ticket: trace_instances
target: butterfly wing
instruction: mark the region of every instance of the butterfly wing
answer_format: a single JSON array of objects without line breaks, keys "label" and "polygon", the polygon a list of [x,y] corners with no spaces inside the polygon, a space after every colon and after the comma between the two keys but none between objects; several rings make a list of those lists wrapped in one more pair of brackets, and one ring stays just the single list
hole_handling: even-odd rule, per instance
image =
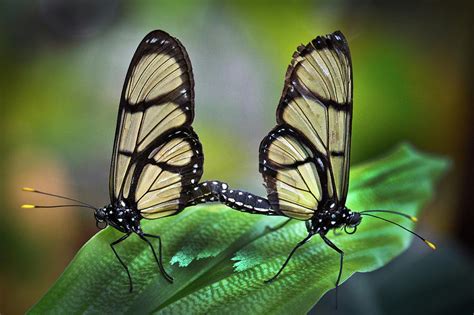
[{"label": "butterfly wing", "polygon": [[[352,111],[352,67],[349,49],[346,40],[340,31],[326,36],[319,36],[305,46],[300,46],[294,54],[286,75],[283,93],[277,111],[277,125],[290,127],[294,131],[296,144],[291,147],[303,147],[303,142],[308,144],[307,148],[312,151],[303,158],[320,160],[330,170],[326,183],[319,183],[319,187],[327,185],[326,191],[322,192],[328,198],[335,198],[339,204],[344,204],[347,196],[349,175],[349,164]],[[294,172],[294,167],[285,166],[276,172],[265,173],[264,162],[271,160],[272,155],[283,156],[287,159],[293,159],[291,148],[277,153],[272,153],[273,149],[277,150],[277,146],[267,146],[267,153],[262,153],[262,149],[273,141],[272,132],[262,142],[260,158],[260,170],[264,177],[269,194],[269,199],[274,199],[274,206],[278,208],[282,206],[277,201],[281,199],[281,195],[296,195],[293,199],[300,197],[301,191],[288,189],[278,194],[280,184],[279,174],[285,170],[294,181],[301,183],[305,181],[322,180],[314,178],[320,175],[304,172]],[[316,210],[318,203],[311,202],[303,205]]]},{"label": "butterfly wing", "polygon": [[321,202],[328,199],[329,195],[332,191],[328,163],[324,156],[321,156],[311,143],[297,131],[288,125],[281,125],[275,127],[263,141],[260,146],[260,171],[263,175],[268,194],[268,199],[272,208],[289,217],[304,220],[311,218]]},{"label": "butterfly wing", "polygon": [[[156,180],[160,182],[179,180],[181,188],[174,187],[175,191],[185,188],[186,183],[199,180],[202,170],[202,151],[197,137],[190,127],[194,116],[194,84],[191,65],[187,53],[180,42],[163,31],[152,31],[142,40],[133,57],[127,73],[120,101],[116,133],[112,158],[109,184],[112,203],[126,199],[131,205],[138,206],[138,197],[148,201],[147,206],[155,205],[154,211],[160,210],[159,203],[167,211],[172,211],[170,207],[156,200],[150,201],[153,197],[144,193],[144,188],[153,177],[150,170],[160,167],[162,171]],[[167,149],[174,150],[182,159],[177,165],[173,158],[168,162]],[[183,201],[174,194],[175,204],[174,211],[179,211],[183,206]],[[197,170],[194,174],[190,168],[197,163]],[[154,193],[155,199],[163,198],[162,194]],[[187,144],[176,144],[179,138]],[[151,189],[159,187],[150,183]]]},{"label": "butterfly wing", "polygon": [[196,134],[190,127],[181,127],[167,132],[160,137],[137,159],[125,185],[130,190],[125,198],[129,204],[134,204],[144,218],[154,219],[174,214],[187,206],[189,197],[188,193],[194,185],[198,183],[202,174],[203,155],[201,145]]}]

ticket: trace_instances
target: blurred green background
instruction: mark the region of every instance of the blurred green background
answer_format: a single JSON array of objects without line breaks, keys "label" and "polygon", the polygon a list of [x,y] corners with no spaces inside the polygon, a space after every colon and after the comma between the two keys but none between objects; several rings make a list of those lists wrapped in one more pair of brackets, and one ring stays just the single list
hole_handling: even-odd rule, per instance
[{"label": "blurred green background", "polygon": [[[372,314],[437,314],[473,311],[473,207],[474,145],[472,5],[454,1],[397,1],[385,2],[363,1],[239,1],[64,1],[56,0],[10,1],[0,3],[0,110],[1,137],[0,180],[1,215],[0,224],[0,314],[23,313],[44,294],[79,249],[96,231],[92,213],[84,209],[19,209],[21,203],[49,203],[47,199],[21,192],[19,187],[28,186],[74,197],[99,206],[108,204],[108,175],[119,96],[127,68],[134,50],[144,35],[154,29],[163,29],[182,41],[192,60],[196,84],[196,117],[194,125],[202,141],[206,158],[204,179],[222,179],[234,186],[264,194],[258,169],[258,144],[275,123],[275,109],[281,93],[285,71],[295,48],[318,35],[340,30],[346,35],[352,52],[354,72],[354,105],[352,164],[379,156],[401,141],[408,141],[422,150],[450,157],[454,163],[449,176],[445,177],[420,220],[419,231],[440,245],[434,254],[417,244],[387,267],[368,275],[357,275],[341,287],[339,313]],[[335,313],[332,294],[323,299],[313,311],[319,313]]]}]

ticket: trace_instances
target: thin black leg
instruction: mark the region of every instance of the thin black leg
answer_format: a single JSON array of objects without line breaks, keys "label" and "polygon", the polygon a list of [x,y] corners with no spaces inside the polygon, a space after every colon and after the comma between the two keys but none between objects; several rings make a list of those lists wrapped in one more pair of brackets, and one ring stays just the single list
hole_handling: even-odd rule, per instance
[{"label": "thin black leg", "polygon": [[333,243],[324,235],[320,234],[321,237],[325,243],[340,254],[340,264],[339,273],[336,282],[336,308],[337,310],[338,300],[338,288],[340,280],[342,274],[343,266],[343,260],[344,252],[340,249]]},{"label": "thin black leg", "polygon": [[269,226],[268,226],[264,229],[268,232],[273,232],[278,230],[282,228],[292,220],[291,218],[290,218],[285,221],[273,227]]},{"label": "thin black leg", "polygon": [[111,243],[110,245],[116,257],[125,269],[127,273],[129,281],[129,292],[132,292],[133,288],[131,276],[128,268],[119,255],[115,249],[114,246],[121,242],[130,236],[131,233],[127,233],[117,240]]},{"label": "thin black leg", "polygon": [[306,237],[295,246],[292,250],[284,263],[278,272],[270,279],[265,281],[265,283],[270,283],[276,279],[280,274],[286,266],[290,260],[292,256],[296,251],[296,250],[308,241],[314,234],[310,233],[309,233],[307,237]]},{"label": "thin black leg", "polygon": [[[164,277],[168,282],[173,283],[173,278],[169,275],[168,275],[163,266],[162,261],[162,249],[161,240],[160,236],[157,235],[153,235],[144,233],[145,234],[138,234],[142,240],[143,240],[148,243],[151,249],[155,259],[161,272]],[[152,244],[151,243],[146,237],[148,237],[157,238],[159,242],[159,259]]]}]

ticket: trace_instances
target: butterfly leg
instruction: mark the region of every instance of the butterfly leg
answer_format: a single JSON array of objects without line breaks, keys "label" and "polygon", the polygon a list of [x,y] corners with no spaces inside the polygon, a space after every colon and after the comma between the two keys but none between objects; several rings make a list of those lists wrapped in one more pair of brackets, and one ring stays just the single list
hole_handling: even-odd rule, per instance
[{"label": "butterfly leg", "polygon": [[320,234],[321,237],[325,243],[333,249],[340,254],[340,266],[338,276],[336,282],[336,288],[335,286],[336,292],[336,309],[337,307],[338,301],[337,296],[338,298],[338,288],[340,280],[342,274],[343,266],[343,262],[344,252],[340,249],[333,243],[324,235]]},{"label": "butterfly leg", "polygon": [[292,256],[296,251],[297,249],[303,245],[314,235],[313,233],[309,233],[307,237],[306,237],[295,246],[292,250],[284,263],[278,272],[270,279],[265,281],[265,283],[270,283],[274,281],[280,274],[286,266],[290,260]]},{"label": "butterfly leg", "polygon": [[[162,263],[162,245],[160,236],[143,233],[144,234],[138,234],[140,238],[146,242],[147,242],[151,249],[155,259],[161,272],[164,277],[168,282],[173,283],[173,279],[165,270]],[[159,245],[159,259],[152,244],[151,243],[146,237],[150,237],[158,239]]]},{"label": "butterfly leg", "polygon": [[270,226],[266,226],[265,230],[267,231],[265,232],[273,232],[278,230],[282,228],[289,223],[292,219],[290,218],[285,221],[273,227]]},{"label": "butterfly leg", "polygon": [[131,232],[129,232],[117,240],[111,243],[110,245],[116,257],[125,269],[127,273],[129,281],[129,292],[132,292],[133,289],[132,280],[128,267],[126,265],[120,257],[116,250],[115,250],[114,246],[126,239],[130,236]]}]

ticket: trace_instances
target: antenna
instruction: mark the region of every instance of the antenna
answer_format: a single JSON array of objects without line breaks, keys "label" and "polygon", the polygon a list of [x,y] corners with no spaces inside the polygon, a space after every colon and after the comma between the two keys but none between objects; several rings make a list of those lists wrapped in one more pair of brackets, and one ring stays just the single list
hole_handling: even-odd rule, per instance
[{"label": "antenna", "polygon": [[69,204],[63,205],[36,205],[28,204],[24,204],[20,206],[22,207],[21,208],[27,209],[38,208],[51,208],[70,207],[77,207],[88,208],[96,210],[96,208],[91,207],[84,205]]},{"label": "antenna", "polygon": [[21,206],[21,207],[25,209],[40,208],[49,208],[70,207],[78,207],[89,208],[95,210],[97,210],[97,208],[87,203],[71,198],[55,194],[45,192],[37,190],[33,188],[25,187],[21,189],[26,192],[30,192],[49,196],[76,202],[80,203],[80,205],[73,204],[57,205],[48,206],[38,205],[25,204]]},{"label": "antenna", "polygon": [[361,214],[368,213],[379,213],[377,212],[383,213],[387,213],[396,214],[404,217],[409,219],[413,222],[417,222],[418,221],[417,217],[406,214],[401,212],[389,210],[367,210],[360,212]]},{"label": "antenna", "polygon": [[371,214],[363,213],[363,215],[379,219],[395,225],[414,235],[427,244],[431,249],[435,250],[436,248],[435,244],[427,240],[418,234],[412,231],[397,223],[387,219]]}]

